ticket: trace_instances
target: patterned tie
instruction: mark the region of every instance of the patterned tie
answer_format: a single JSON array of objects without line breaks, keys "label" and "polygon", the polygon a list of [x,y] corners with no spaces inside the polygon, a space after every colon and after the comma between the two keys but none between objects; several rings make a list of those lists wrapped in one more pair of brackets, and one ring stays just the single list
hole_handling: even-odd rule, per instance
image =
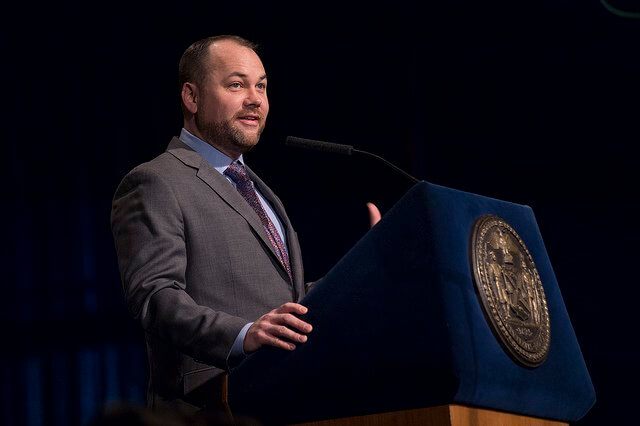
[{"label": "patterned tie", "polygon": [[264,227],[268,237],[274,249],[278,259],[285,269],[291,280],[293,282],[290,264],[288,255],[280,236],[274,225],[266,213],[260,201],[244,166],[240,163],[236,161],[231,164],[224,172],[236,185],[238,191],[248,203],[255,211],[260,219]]}]

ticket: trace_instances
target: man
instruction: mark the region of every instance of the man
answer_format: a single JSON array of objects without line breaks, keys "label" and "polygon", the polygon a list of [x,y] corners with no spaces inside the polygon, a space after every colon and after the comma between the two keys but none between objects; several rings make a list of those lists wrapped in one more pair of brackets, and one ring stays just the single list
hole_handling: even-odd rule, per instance
[{"label": "man", "polygon": [[[184,126],[179,138],[172,139],[165,153],[131,171],[119,185],[113,200],[111,221],[125,295],[129,309],[145,330],[150,370],[148,404],[152,407],[174,407],[194,411],[215,403],[219,395],[216,379],[252,352],[267,344],[289,351],[306,341],[313,327],[298,317],[307,313],[307,308],[297,303],[305,294],[301,253],[296,234],[280,200],[263,181],[244,165],[243,154],[257,144],[269,111],[266,72],[253,44],[237,36],[217,36],[198,41],[184,51],[179,67]],[[381,217],[376,207],[368,203],[372,227]]]},{"label": "man", "polygon": [[248,354],[267,344],[290,351],[306,341],[312,326],[299,318],[308,309],[297,303],[305,293],[301,253],[296,234],[279,199],[244,163],[242,155],[257,144],[269,111],[266,73],[252,43],[235,36],[217,36],[196,42],[185,51],[179,64],[184,127],[179,138],[172,139],[165,153],[131,171],[119,185],[113,200],[111,222],[125,295],[129,309],[145,330],[150,369],[148,405],[196,410],[210,404],[216,393],[208,384]]}]

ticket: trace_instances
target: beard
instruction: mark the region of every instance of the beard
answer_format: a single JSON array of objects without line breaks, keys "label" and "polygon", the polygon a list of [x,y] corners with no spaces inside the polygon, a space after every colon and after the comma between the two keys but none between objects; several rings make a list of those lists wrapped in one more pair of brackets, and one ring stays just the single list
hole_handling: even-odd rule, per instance
[{"label": "beard", "polygon": [[205,141],[215,147],[220,147],[224,151],[238,152],[243,153],[247,152],[255,146],[258,142],[261,134],[264,128],[264,122],[263,120],[255,134],[246,134],[240,129],[232,124],[232,120],[217,122],[207,122],[198,111],[195,116],[196,125],[203,136]]}]

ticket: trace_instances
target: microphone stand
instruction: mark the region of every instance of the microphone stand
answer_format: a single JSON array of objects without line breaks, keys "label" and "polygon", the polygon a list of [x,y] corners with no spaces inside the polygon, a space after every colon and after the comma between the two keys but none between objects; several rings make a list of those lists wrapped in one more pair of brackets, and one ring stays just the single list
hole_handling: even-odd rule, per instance
[{"label": "microphone stand", "polygon": [[369,152],[356,149],[349,145],[339,144],[290,136],[289,135],[286,139],[285,145],[290,146],[345,155],[353,155],[353,153],[369,156],[374,158],[382,162],[411,181],[414,184],[420,181],[385,159],[375,154]]}]

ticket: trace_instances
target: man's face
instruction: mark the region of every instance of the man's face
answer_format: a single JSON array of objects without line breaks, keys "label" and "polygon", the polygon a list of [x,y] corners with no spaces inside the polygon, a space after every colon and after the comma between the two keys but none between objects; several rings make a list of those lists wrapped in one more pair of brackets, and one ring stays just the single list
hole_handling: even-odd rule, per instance
[{"label": "man's face", "polygon": [[209,47],[208,69],[207,76],[202,86],[198,88],[199,96],[198,107],[195,115],[196,125],[205,140],[232,158],[236,158],[256,145],[264,128],[269,108],[267,96],[267,80],[265,71],[259,56],[252,50],[227,39],[215,43]]}]

